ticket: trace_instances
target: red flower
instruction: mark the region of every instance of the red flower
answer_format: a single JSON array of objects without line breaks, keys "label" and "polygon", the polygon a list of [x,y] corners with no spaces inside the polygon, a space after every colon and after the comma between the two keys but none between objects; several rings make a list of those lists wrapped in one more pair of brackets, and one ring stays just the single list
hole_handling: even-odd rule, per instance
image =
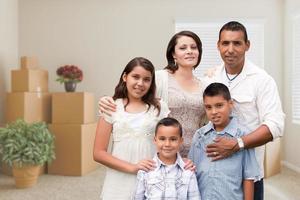
[{"label": "red flower", "polygon": [[72,81],[79,82],[83,80],[83,74],[82,70],[78,67],[74,65],[66,65],[59,67],[56,72],[59,77],[57,80],[58,81],[62,83],[65,82],[70,82]]}]

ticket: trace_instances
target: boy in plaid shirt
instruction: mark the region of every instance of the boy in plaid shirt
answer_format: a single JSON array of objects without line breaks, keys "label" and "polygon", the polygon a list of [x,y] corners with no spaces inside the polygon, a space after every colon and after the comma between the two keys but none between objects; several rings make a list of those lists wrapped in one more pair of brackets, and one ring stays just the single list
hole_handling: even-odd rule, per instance
[{"label": "boy in plaid shirt", "polygon": [[157,153],[153,159],[156,163],[156,168],[152,171],[147,172],[143,171],[139,171],[137,177],[137,185],[136,192],[134,196],[135,200],[167,199],[194,200],[199,200],[200,196],[197,184],[197,180],[194,172],[184,169],[184,163],[178,151],[183,141],[182,134],[182,128],[179,122],[173,118],[164,118],[158,122],[157,126],[156,126],[154,142],[157,149]]}]

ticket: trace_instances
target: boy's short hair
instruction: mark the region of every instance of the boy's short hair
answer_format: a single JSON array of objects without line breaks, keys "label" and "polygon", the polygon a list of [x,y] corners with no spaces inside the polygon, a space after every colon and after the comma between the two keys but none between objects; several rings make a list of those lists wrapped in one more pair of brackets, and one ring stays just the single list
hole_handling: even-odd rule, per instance
[{"label": "boy's short hair", "polygon": [[155,130],[155,136],[160,126],[170,126],[177,127],[179,132],[180,137],[182,137],[182,126],[179,122],[179,121],[175,119],[170,117],[168,117],[161,119],[157,124]]},{"label": "boy's short hair", "polygon": [[227,100],[227,101],[231,100],[231,96],[229,90],[227,86],[221,83],[212,83],[208,86],[207,86],[203,93],[203,99],[207,96],[211,97],[220,95],[224,97],[223,98]]}]

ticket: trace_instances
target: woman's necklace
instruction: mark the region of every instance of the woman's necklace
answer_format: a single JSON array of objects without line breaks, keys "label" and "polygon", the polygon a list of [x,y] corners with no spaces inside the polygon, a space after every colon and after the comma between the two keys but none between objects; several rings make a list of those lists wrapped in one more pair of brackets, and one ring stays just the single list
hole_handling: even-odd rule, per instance
[{"label": "woman's necklace", "polygon": [[228,87],[230,87],[230,86],[233,81],[233,80],[237,78],[241,71],[231,78],[229,76],[225,67],[225,73],[228,80]]}]

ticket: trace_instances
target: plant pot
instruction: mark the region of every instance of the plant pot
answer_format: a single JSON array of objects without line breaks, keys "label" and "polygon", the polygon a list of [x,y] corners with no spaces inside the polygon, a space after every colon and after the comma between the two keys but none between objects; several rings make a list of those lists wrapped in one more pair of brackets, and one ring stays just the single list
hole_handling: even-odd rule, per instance
[{"label": "plant pot", "polygon": [[69,82],[64,82],[65,90],[67,92],[75,92],[77,83],[75,82],[71,82],[73,81]]},{"label": "plant pot", "polygon": [[26,188],[31,187],[36,184],[39,174],[41,167],[42,166],[36,165],[27,165],[21,167],[13,166],[13,173],[15,181],[16,187],[19,188]]}]

